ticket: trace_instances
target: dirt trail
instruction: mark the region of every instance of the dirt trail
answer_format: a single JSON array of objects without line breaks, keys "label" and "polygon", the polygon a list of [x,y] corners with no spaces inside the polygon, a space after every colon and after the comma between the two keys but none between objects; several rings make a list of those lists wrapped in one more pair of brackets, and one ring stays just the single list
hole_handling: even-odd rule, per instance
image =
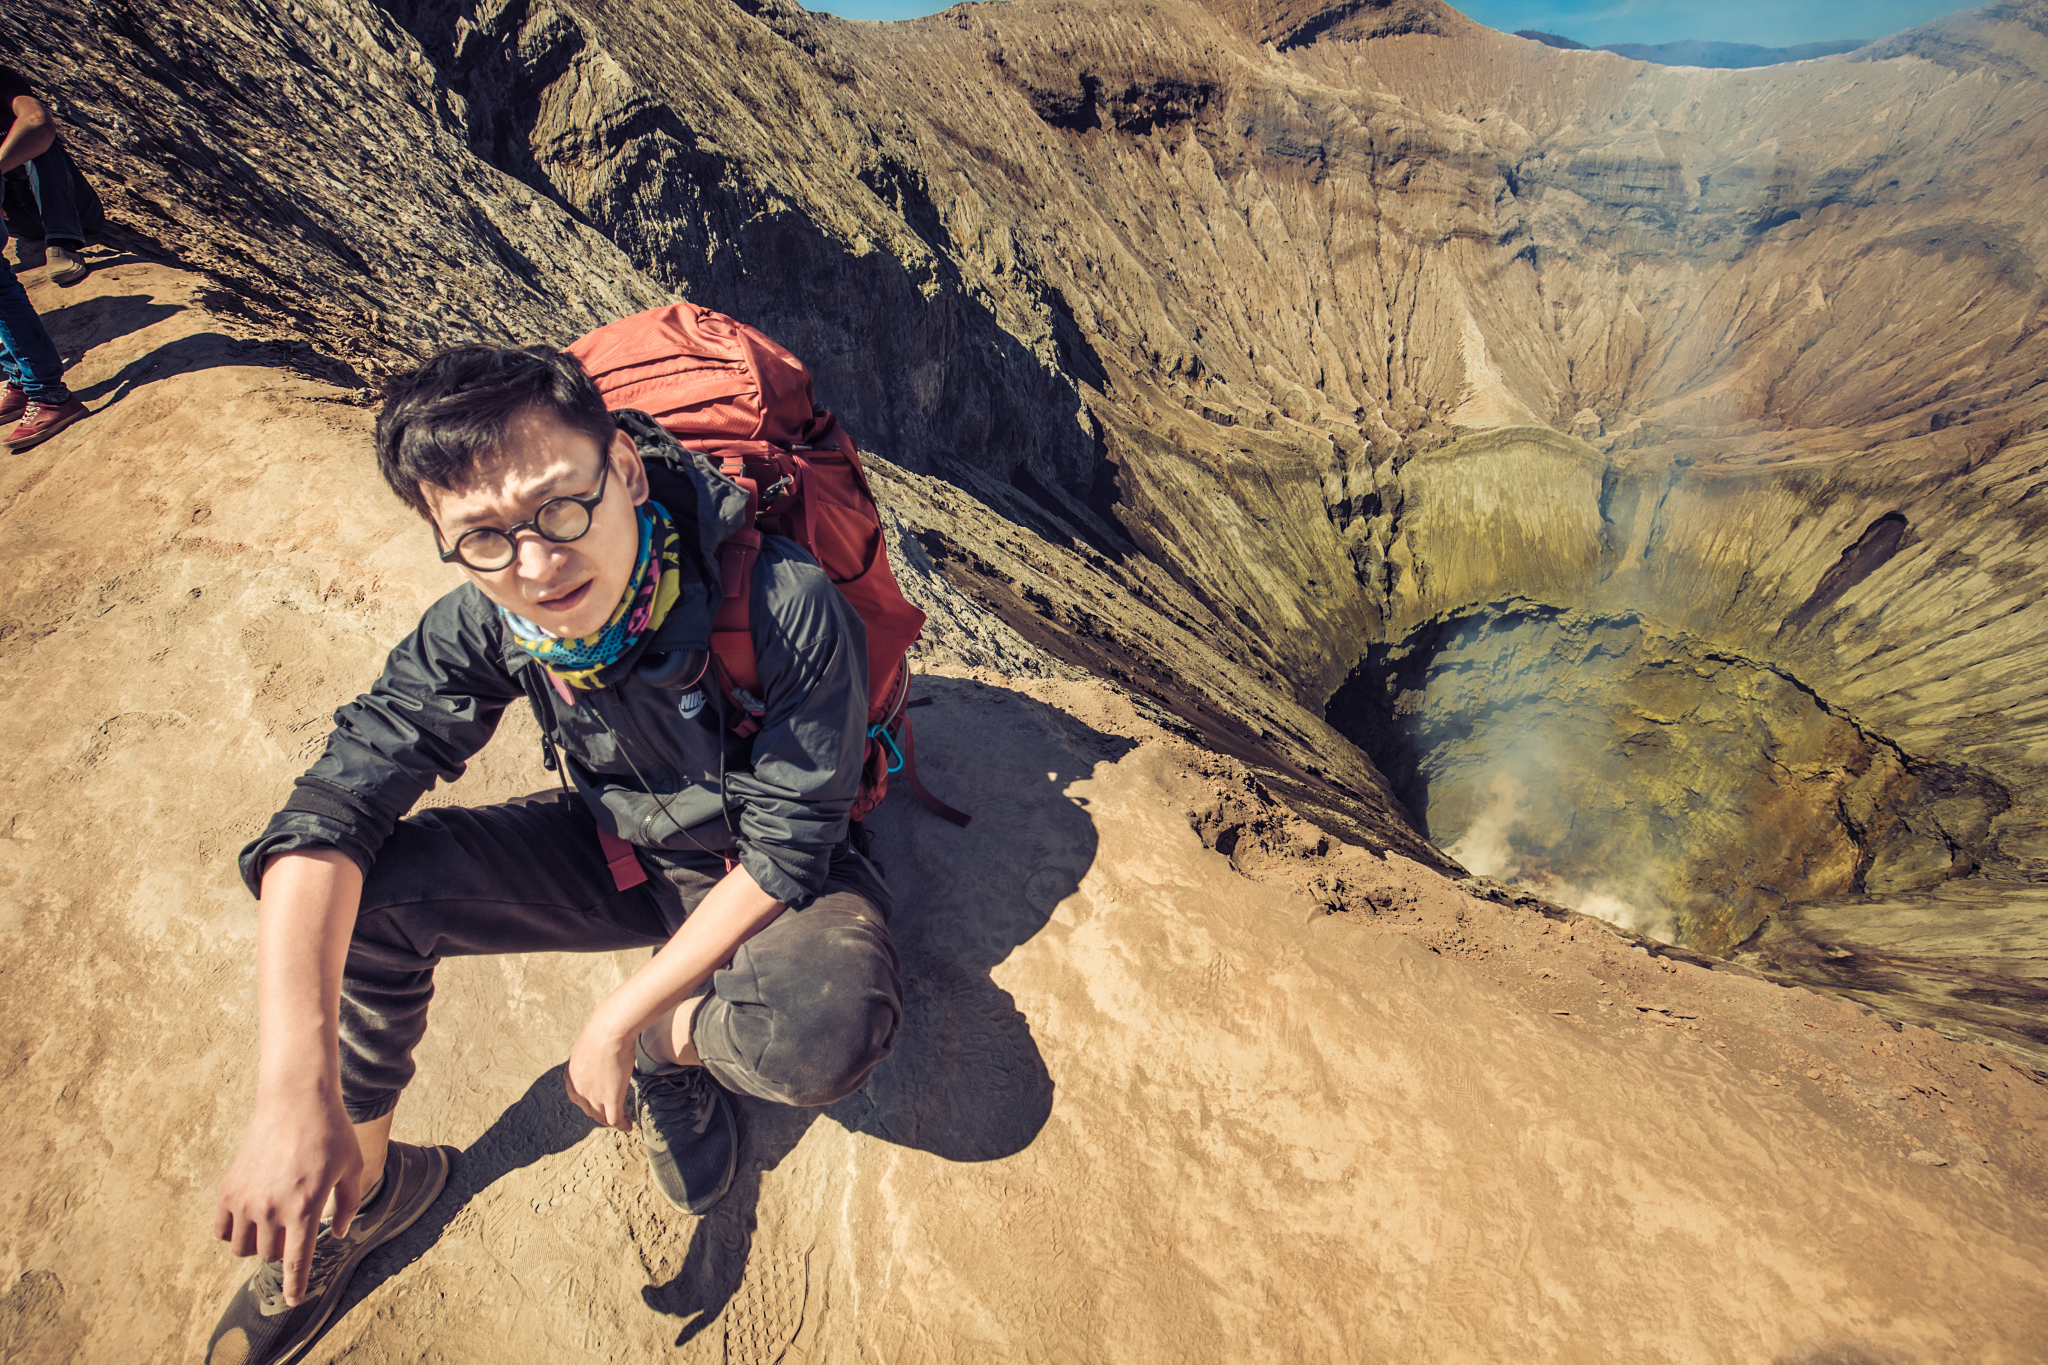
[{"label": "dirt trail", "polygon": [[[963,832],[894,799],[878,823],[911,991],[899,1051],[861,1094],[816,1115],[753,1106],[736,1193],[702,1222],[673,1213],[651,1190],[630,1139],[593,1129],[562,1099],[558,1066],[587,1008],[636,956],[449,962],[398,1135],[463,1148],[452,1189],[413,1233],[369,1262],[314,1360],[1132,1361],[2039,1361],[2048,1338],[2047,1089],[1998,1055],[1804,991],[1651,955],[1593,924],[1485,901],[1414,865],[1322,844],[1218,759],[1159,729],[1107,687],[959,670],[925,678],[919,752],[931,784],[977,817]],[[304,371],[319,361],[206,315],[189,276],[132,260],[65,292],[30,281],[98,416],[8,465],[0,484],[0,681],[5,752],[0,949],[0,1358],[23,1361],[185,1359],[202,1343],[235,1270],[207,1233],[213,1186],[239,1138],[252,1092],[253,915],[232,860],[321,742],[331,709],[370,681],[385,647],[450,580],[370,467],[367,410]],[[530,723],[514,719],[447,800],[481,801],[542,785]]]}]

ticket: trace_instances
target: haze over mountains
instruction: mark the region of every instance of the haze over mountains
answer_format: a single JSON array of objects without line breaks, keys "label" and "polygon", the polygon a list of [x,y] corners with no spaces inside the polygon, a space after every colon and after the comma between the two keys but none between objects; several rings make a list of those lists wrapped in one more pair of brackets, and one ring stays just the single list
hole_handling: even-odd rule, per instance
[{"label": "haze over mountains", "polygon": [[1666,65],[1717,68],[1750,68],[1812,59],[1849,52],[1865,45],[1867,40],[1855,39],[1811,42],[1781,47],[1702,39],[1689,39],[1655,44],[1641,43],[1602,44],[1593,49],[1568,37],[1538,30],[1516,30],[1514,35],[1563,50],[1601,50],[1639,60]]}]

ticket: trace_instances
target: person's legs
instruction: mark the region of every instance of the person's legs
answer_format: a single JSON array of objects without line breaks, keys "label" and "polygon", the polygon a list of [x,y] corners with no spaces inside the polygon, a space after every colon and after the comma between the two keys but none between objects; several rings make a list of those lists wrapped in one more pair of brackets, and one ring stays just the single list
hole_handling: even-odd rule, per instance
[{"label": "person's legs", "polygon": [[28,177],[43,224],[45,240],[53,245],[61,244],[75,249],[83,246],[85,237],[76,188],[78,171],[60,139],[47,151],[27,163]]},{"label": "person's legs", "polygon": [[81,182],[78,171],[60,139],[46,152],[28,163],[29,176],[47,240],[46,259],[51,282],[69,286],[84,278],[90,268],[81,253],[84,244],[85,218],[80,201]]},{"label": "person's legs", "polygon": [[22,388],[20,368],[4,345],[0,343],[0,425],[16,421],[27,406],[26,394]]},{"label": "person's legs", "polygon": [[4,185],[4,206],[7,228],[21,244],[17,252],[27,250],[30,242],[41,245],[44,230],[26,165],[22,165],[0,177],[0,185]]},{"label": "person's legs", "polygon": [[398,1093],[413,1074],[411,1051],[424,1033],[435,964],[444,956],[478,953],[597,950],[658,944],[668,937],[661,902],[673,895],[653,881],[624,894],[615,890],[598,848],[594,825],[579,800],[546,793],[491,807],[432,809],[400,822],[367,877],[344,970],[340,1010],[342,1094],[364,1161],[361,1205],[345,1238],[323,1229],[302,1301],[294,1308],[283,1301],[281,1262],[261,1264],[227,1302],[206,1350],[210,1365],[269,1365],[296,1358],[340,1304],[349,1279],[364,1257],[411,1226],[438,1197],[450,1171],[450,1150],[389,1141]]},{"label": "person's legs", "polygon": [[[0,253],[0,345],[7,357],[8,380],[22,387],[29,401],[54,407],[71,402],[71,395],[64,383],[61,356],[14,272],[14,266]],[[5,246],[8,230],[0,225],[0,248]]]},{"label": "person's legs", "polygon": [[393,1109],[414,1072],[412,1051],[424,1034],[435,966],[445,956],[556,951],[601,951],[661,944],[669,937],[656,879],[623,893],[616,890],[599,848],[593,821],[580,800],[548,792],[491,807],[430,809],[400,822],[367,878],[343,976],[340,1015],[343,1104],[364,1151],[366,1189],[377,1175]]},{"label": "person's legs", "polygon": [[[859,1088],[887,1053],[901,1018],[899,968],[886,928],[891,899],[874,867],[843,847],[822,895],[803,909],[786,911],[736,950],[698,995],[647,1026],[639,1039],[634,1078],[638,1121],[656,1187],[677,1207],[702,1215],[721,1199],[733,1181],[739,1129],[728,1091],[789,1105],[827,1105]],[[725,872],[715,860],[670,860],[663,876],[678,892],[672,927],[693,911]]]}]

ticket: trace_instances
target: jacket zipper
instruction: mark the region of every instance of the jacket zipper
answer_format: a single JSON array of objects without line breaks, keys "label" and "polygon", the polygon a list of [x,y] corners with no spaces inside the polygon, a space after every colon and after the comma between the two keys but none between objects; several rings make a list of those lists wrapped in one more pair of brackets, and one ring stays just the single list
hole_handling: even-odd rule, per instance
[{"label": "jacket zipper", "polygon": [[[622,726],[642,750],[651,760],[653,747],[631,713],[631,709],[622,695],[614,693],[613,700],[621,714]],[[656,812],[666,814],[665,805],[651,790],[648,794],[655,799],[655,812],[651,812],[643,817],[640,833],[643,841],[652,845],[652,821]],[[601,696],[604,690],[600,690],[593,696]],[[670,777],[670,773],[664,772],[660,776]],[[632,766],[629,758],[628,767]]]}]

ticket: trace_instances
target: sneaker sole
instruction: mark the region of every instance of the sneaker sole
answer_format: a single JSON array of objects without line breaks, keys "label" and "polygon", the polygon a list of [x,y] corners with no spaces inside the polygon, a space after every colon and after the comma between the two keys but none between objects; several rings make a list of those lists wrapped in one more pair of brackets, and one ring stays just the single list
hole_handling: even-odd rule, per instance
[{"label": "sneaker sole", "polygon": [[326,1307],[311,1324],[302,1341],[277,1358],[271,1365],[291,1365],[302,1358],[319,1339],[345,1295],[345,1288],[363,1259],[407,1230],[434,1205],[444,1190],[452,1168],[451,1149],[444,1145],[420,1148],[439,1167],[429,1175],[430,1194],[422,1199],[415,1210],[380,1234],[376,1239],[365,1243],[337,1272],[336,1290],[329,1295]]},{"label": "sneaker sole", "polygon": [[70,426],[92,414],[89,410],[81,412],[37,433],[31,437],[19,441],[11,440],[5,442],[9,451],[17,453],[31,449],[65,430]]}]

